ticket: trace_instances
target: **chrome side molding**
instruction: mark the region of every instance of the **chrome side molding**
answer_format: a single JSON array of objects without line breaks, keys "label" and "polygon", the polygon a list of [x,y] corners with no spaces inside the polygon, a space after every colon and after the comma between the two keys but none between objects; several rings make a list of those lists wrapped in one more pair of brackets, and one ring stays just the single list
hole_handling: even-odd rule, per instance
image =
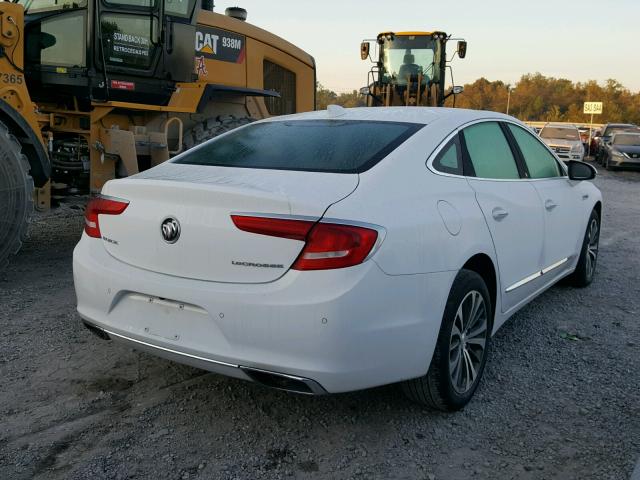
[{"label": "chrome side molding", "polygon": [[567,257],[546,267],[541,270],[534,273],[506,288],[505,292],[508,293],[546,274],[555,269],[566,263],[570,259]]}]

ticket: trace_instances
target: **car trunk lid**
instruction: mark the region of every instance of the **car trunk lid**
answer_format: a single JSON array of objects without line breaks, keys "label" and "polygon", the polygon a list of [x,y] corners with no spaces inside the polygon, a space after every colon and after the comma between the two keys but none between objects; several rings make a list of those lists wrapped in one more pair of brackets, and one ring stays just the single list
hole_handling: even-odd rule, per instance
[{"label": "car trunk lid", "polygon": [[[312,220],[319,220],[329,206],[351,194],[358,185],[358,175],[276,170],[265,170],[173,164],[169,163],[136,176],[108,183],[103,190],[104,194],[125,199],[130,202],[125,212],[118,216],[100,215],[100,226],[104,246],[111,255],[128,264],[151,271],[180,277],[219,282],[240,283],[263,283],[275,280],[284,274],[296,259],[305,244],[301,241],[267,236],[242,231],[235,226],[231,218],[231,214],[251,214],[268,216],[301,217]],[[175,219],[179,225],[179,236],[173,244],[163,237],[162,224],[168,219]]]}]

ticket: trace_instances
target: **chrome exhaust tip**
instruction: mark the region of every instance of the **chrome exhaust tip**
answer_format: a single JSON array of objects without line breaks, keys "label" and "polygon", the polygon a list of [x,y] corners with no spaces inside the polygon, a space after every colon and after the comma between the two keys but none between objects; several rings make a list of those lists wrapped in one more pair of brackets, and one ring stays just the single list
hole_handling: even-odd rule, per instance
[{"label": "chrome exhaust tip", "polygon": [[240,369],[254,382],[270,388],[306,395],[324,395],[328,393],[320,384],[313,380],[307,378],[274,372],[264,370],[251,367],[239,366]]},{"label": "chrome exhaust tip", "polygon": [[99,338],[103,340],[111,340],[109,334],[105,331],[83,320],[83,324],[88,330]]}]

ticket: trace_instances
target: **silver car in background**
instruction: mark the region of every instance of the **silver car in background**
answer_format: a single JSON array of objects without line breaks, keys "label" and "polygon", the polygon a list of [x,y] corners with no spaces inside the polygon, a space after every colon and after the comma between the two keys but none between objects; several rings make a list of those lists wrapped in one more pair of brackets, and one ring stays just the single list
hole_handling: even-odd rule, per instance
[{"label": "silver car in background", "polygon": [[612,135],[611,140],[603,145],[602,164],[607,170],[618,168],[634,167],[636,168],[640,167],[640,130],[636,131],[619,132]]},{"label": "silver car in background", "polygon": [[542,139],[557,155],[563,161],[574,160],[583,161],[585,152],[578,128],[573,125],[560,124],[556,125],[552,124],[548,124],[543,127],[539,134]]}]

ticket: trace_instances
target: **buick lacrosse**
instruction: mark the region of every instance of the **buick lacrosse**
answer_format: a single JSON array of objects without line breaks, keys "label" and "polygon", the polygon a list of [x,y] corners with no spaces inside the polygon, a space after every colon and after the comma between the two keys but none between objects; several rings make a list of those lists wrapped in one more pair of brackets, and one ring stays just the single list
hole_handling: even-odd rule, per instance
[{"label": "buick lacrosse", "polygon": [[497,113],[440,108],[381,108],[345,109],[336,108],[260,121],[224,134],[139,175],[108,182],[86,208],[85,231],[74,252],[74,276],[79,313],[86,326],[103,339],[111,339],[178,362],[281,389],[309,395],[357,390],[397,382],[411,399],[441,410],[456,410],[468,403],[477,387],[490,351],[491,337],[510,316],[564,276],[580,288],[592,282],[597,260],[602,201],[600,191],[591,183],[596,169],[579,161],[561,162],[534,133],[514,118]]}]

